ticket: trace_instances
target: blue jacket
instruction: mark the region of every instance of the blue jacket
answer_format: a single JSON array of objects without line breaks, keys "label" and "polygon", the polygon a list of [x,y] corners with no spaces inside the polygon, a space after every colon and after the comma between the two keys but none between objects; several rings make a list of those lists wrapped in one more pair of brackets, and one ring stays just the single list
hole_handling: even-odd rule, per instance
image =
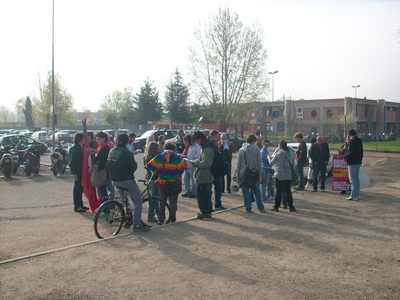
[{"label": "blue jacket", "polygon": [[262,148],[260,151],[261,159],[261,167],[264,169],[271,169],[271,165],[269,161],[269,153],[267,149]]}]

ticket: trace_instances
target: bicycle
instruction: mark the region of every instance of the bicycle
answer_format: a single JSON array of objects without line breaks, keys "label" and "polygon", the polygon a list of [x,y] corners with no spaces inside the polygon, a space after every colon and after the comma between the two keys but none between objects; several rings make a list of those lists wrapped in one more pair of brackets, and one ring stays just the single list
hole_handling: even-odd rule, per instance
[{"label": "bicycle", "polygon": [[[114,197],[114,199],[108,200],[101,204],[97,210],[94,219],[94,229],[96,236],[100,239],[113,236],[118,235],[123,227],[128,228],[132,225],[132,212],[129,206],[128,196],[128,190],[120,187],[116,187],[118,196]],[[156,213],[159,220],[160,220],[160,212],[157,208],[162,200],[161,198],[155,195],[152,195],[151,188],[151,183],[155,175],[152,173],[147,180],[137,180],[144,184],[145,188],[141,193],[142,204],[149,203],[149,199],[153,198],[156,204]],[[165,202],[166,212],[165,218],[169,224],[170,218],[170,208],[167,202]]]}]

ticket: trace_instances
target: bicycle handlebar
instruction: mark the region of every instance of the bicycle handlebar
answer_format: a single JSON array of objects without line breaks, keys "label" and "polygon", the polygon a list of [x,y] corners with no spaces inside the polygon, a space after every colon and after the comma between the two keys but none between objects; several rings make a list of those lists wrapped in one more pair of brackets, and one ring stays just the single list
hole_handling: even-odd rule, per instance
[{"label": "bicycle handlebar", "polygon": [[141,179],[137,181],[145,184],[143,185],[147,185],[146,186],[152,181],[155,176],[155,172],[149,171],[146,167],[146,170],[152,175],[147,179]]}]

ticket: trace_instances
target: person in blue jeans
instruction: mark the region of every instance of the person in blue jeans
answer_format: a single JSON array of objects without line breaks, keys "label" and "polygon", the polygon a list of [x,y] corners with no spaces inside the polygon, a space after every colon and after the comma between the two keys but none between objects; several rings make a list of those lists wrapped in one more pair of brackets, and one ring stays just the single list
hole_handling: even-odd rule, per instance
[{"label": "person in blue jeans", "polygon": [[[148,213],[148,223],[156,223],[160,220],[155,219],[159,214],[159,204],[157,199],[160,195],[158,187],[154,184],[157,178],[152,172],[148,171],[146,175],[148,179],[152,178],[149,183],[150,189],[150,193]],[[158,142],[150,142],[148,146],[146,157],[144,159],[144,164],[145,166],[155,157],[160,153],[160,148]]]},{"label": "person in blue jeans", "polygon": [[220,146],[220,133],[216,130],[212,130],[210,141],[213,148],[215,156],[211,170],[214,178],[213,186],[214,184],[215,201],[214,206],[216,210],[223,210],[226,208],[222,204],[222,195],[224,184],[224,180],[226,172],[226,159],[223,153],[223,149]]},{"label": "person in blue jeans", "polygon": [[260,188],[260,184],[261,160],[260,150],[256,144],[257,139],[255,135],[250,135],[247,140],[247,144],[242,147],[239,151],[237,166],[236,171],[236,177],[240,186],[242,189],[244,201],[246,212],[251,213],[252,211],[252,207],[253,195],[254,195],[258,211],[265,214],[265,210],[263,202],[261,198]]},{"label": "person in blue jeans", "polygon": [[[97,172],[107,170],[106,167],[108,155],[110,150],[107,144],[107,139],[108,137],[106,133],[102,132],[98,132],[96,135],[96,150],[93,162],[97,167]],[[109,200],[109,189],[108,191],[110,181],[109,176],[107,171],[107,177],[106,181],[102,185],[97,187],[97,193],[102,203]]]},{"label": "person in blue jeans", "polygon": [[273,171],[270,162],[268,147],[270,143],[268,139],[264,139],[263,143],[263,147],[260,151],[261,159],[261,197],[263,201],[264,202],[271,201],[273,197],[273,180],[272,175]]},{"label": "person in blue jeans", "polygon": [[360,181],[359,176],[360,168],[362,163],[363,155],[363,145],[361,139],[357,135],[356,131],[353,129],[351,129],[348,134],[349,145],[345,155],[345,159],[348,165],[348,170],[351,186],[351,195],[346,199],[349,200],[358,201],[360,196]]},{"label": "person in blue jeans", "polygon": [[303,134],[304,133],[298,132],[294,135],[295,140],[299,143],[298,148],[296,152],[297,163],[296,168],[298,179],[298,185],[297,189],[298,191],[302,191],[305,189],[305,185],[304,168],[307,162],[307,147],[305,141],[304,143]]}]

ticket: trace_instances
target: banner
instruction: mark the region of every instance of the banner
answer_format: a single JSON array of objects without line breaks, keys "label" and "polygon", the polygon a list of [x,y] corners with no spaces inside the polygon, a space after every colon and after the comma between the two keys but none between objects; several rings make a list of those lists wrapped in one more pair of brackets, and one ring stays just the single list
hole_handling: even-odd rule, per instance
[{"label": "banner", "polygon": [[350,181],[349,183],[347,164],[345,160],[343,155],[333,155],[332,164],[332,189],[336,191],[349,191],[351,190]]},{"label": "banner", "polygon": [[88,200],[91,213],[94,213],[100,204],[100,201],[97,196],[96,192],[96,188],[91,184],[90,179],[90,170],[91,156],[89,144],[89,137],[87,133],[86,119],[82,120],[84,136],[83,153],[82,176],[82,185],[84,194]]}]

